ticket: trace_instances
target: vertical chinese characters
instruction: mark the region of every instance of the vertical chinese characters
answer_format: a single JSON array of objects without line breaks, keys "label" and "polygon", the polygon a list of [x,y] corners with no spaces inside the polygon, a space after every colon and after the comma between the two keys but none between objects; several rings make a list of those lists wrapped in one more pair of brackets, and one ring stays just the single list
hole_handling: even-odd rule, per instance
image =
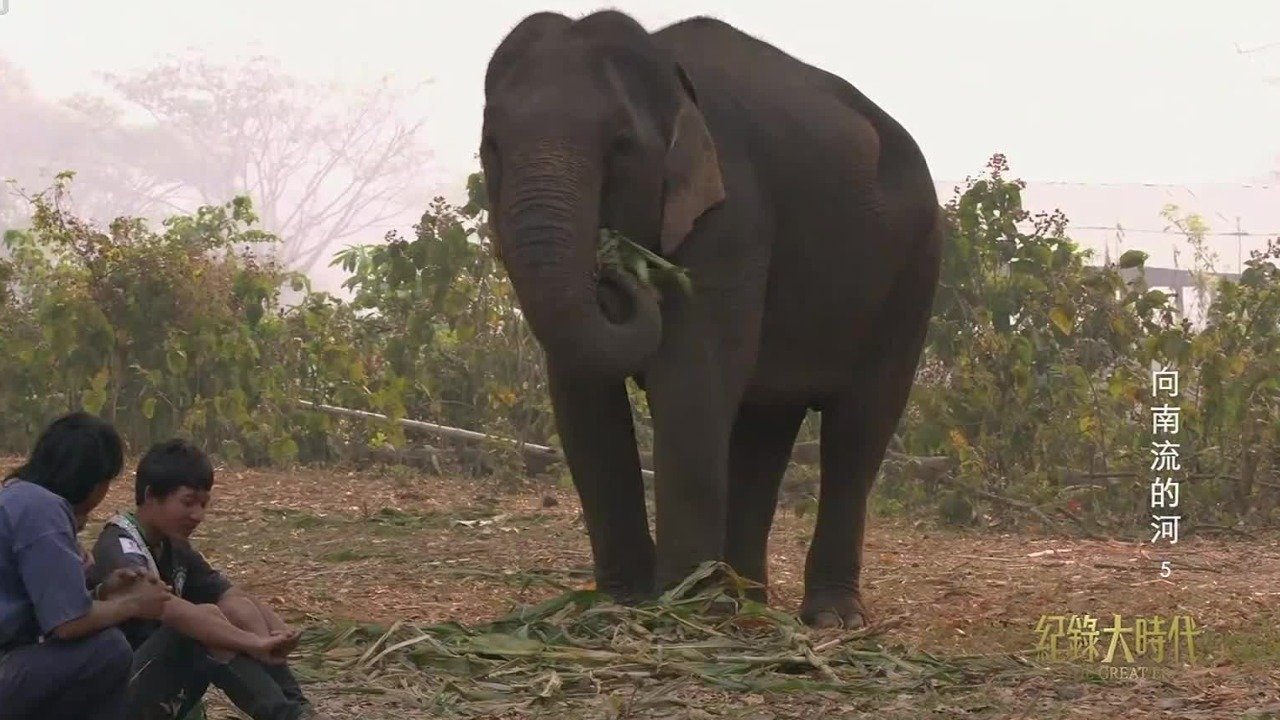
[{"label": "vertical chinese characters", "polygon": [[[1160,405],[1153,404],[1152,421],[1153,438],[1151,451],[1154,456],[1150,469],[1156,473],[1150,485],[1150,506],[1153,512],[1151,526],[1154,532],[1151,543],[1167,538],[1172,545],[1177,543],[1181,514],[1175,512],[1179,506],[1179,484],[1169,473],[1181,470],[1178,451],[1180,444],[1165,438],[1177,436],[1180,428],[1180,407],[1169,402],[1179,395],[1177,370],[1153,369],[1152,378],[1152,396]],[[1157,514],[1157,508],[1164,511]]]}]

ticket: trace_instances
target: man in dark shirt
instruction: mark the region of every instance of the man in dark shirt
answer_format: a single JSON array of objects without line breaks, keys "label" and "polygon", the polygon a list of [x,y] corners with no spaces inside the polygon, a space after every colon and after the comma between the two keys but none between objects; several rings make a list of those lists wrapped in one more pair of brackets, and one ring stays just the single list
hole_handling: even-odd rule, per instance
[{"label": "man in dark shirt", "polygon": [[[201,554],[187,541],[171,541],[163,538],[157,543],[153,554],[156,565],[156,574],[184,600],[195,605],[216,605],[233,586],[222,574],[212,568]],[[125,528],[119,524],[108,523],[101,532],[94,549],[94,578],[100,569],[135,566],[146,569],[150,565],[147,554]],[[135,648],[163,626],[162,621],[141,619],[126,622],[120,625],[130,643]]]},{"label": "man in dark shirt", "polygon": [[299,634],[283,622],[270,608],[235,587],[194,549],[188,539],[203,519],[213,485],[213,468],[202,450],[180,439],[154,445],[138,464],[135,488],[137,511],[114,515],[101,532],[94,547],[94,576],[122,567],[146,568],[172,587],[175,596],[159,621],[134,621],[121,626],[134,650],[133,677],[129,692],[129,717],[139,720],[179,720],[198,704],[210,683],[222,689],[236,706],[255,720],[295,720],[318,717],[285,664],[288,653],[296,646]]}]

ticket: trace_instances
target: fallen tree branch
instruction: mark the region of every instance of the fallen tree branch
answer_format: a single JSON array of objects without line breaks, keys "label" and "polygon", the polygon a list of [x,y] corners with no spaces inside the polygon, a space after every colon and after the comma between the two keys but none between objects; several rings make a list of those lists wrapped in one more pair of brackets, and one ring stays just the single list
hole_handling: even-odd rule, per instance
[{"label": "fallen tree branch", "polygon": [[[403,427],[435,434],[444,437],[473,442],[478,442],[511,446],[520,452],[529,470],[535,474],[544,470],[551,465],[563,461],[563,455],[556,448],[470,430],[405,418],[395,420]],[[385,422],[392,419],[388,416],[376,413],[299,400],[296,403],[304,407],[333,415]],[[646,469],[641,472],[648,478],[652,478],[653,474],[650,470]]]},{"label": "fallen tree branch", "polygon": [[1237,528],[1229,526],[1213,524],[1192,524],[1183,531],[1184,535],[1189,536],[1206,532],[1213,533],[1229,534],[1251,540],[1256,539],[1254,535],[1247,531]]},{"label": "fallen tree branch", "polygon": [[[435,433],[442,436],[466,440],[494,442],[515,445],[521,448],[541,455],[558,457],[559,453],[553,448],[474,431],[404,418],[396,420],[404,427]],[[302,406],[336,415],[388,422],[391,418],[382,414],[316,403],[299,399],[296,403]]]},{"label": "fallen tree branch", "polygon": [[[405,418],[396,420],[403,427],[459,440],[512,446],[520,451],[530,471],[536,475],[551,465],[563,461],[563,454],[556,448],[470,430]],[[884,459],[913,464],[926,474],[936,476],[950,468],[952,461],[948,456],[912,456],[889,448]],[[298,400],[297,405],[332,415],[386,422],[391,419],[386,415],[372,412]],[[793,447],[791,462],[801,465],[819,465],[821,457],[820,442],[799,442]],[[643,478],[653,479],[653,453],[641,452],[640,457]]]},{"label": "fallen tree branch", "polygon": [[[565,459],[557,448],[475,431],[405,418],[396,421],[403,427],[470,442],[504,445],[518,449],[529,473],[537,475]],[[890,447],[885,454],[885,461],[911,464],[923,479],[937,480],[955,465],[953,459],[947,456],[915,456],[906,454]],[[1109,484],[1139,478],[1141,473],[1121,471],[1091,473],[1069,468],[1061,468],[1066,478],[1062,485],[1069,487],[1086,484],[1090,481],[1103,481]],[[1030,503],[980,489],[956,485],[962,491],[1032,513],[1048,524],[1061,523]],[[386,422],[390,417],[377,413],[299,400],[299,406],[333,415]],[[799,465],[820,465],[821,455],[820,442],[796,442],[789,461]],[[652,480],[654,476],[652,453],[641,451],[640,456],[642,478]],[[1106,539],[1089,530],[1080,518],[1062,508],[1056,511],[1094,539]],[[1242,478],[1221,474],[1191,474],[1184,477],[1187,481],[1221,479],[1239,483]],[[425,453],[420,457],[413,455],[410,464],[425,466],[434,462]],[[1254,486],[1280,489],[1280,484],[1254,479]],[[370,455],[377,459],[382,457],[391,458],[393,454],[371,450]]]},{"label": "fallen tree branch", "polygon": [[[949,456],[919,456],[909,455],[890,448],[886,450],[885,461],[895,461],[912,463],[922,470],[933,473],[939,473],[951,467],[953,462]],[[819,465],[821,457],[820,443],[816,441],[795,444],[791,456],[791,462],[802,465]]]},{"label": "fallen tree branch", "polygon": [[[1006,505],[1010,507],[1030,513],[1042,520],[1046,526],[1052,527],[1065,524],[1060,520],[1056,520],[1032,503],[978,488],[970,487],[956,482],[952,487],[959,491]],[[1100,540],[1109,539],[1089,529],[1082,519],[1064,508],[1056,508],[1055,512],[1073,522],[1089,539]]]},{"label": "fallen tree branch", "polygon": [[[1087,484],[1079,481],[1101,480],[1113,483],[1120,480],[1128,480],[1149,477],[1145,474],[1132,471],[1122,471],[1095,473],[1083,472],[1068,468],[1065,472],[1067,477],[1066,485]],[[1244,482],[1243,478],[1233,475],[1213,473],[1194,473],[1185,476],[1181,479],[1188,481],[1220,479],[1236,483]],[[1259,486],[1280,489],[1280,483],[1271,482],[1263,480],[1253,479],[1252,484]]]}]

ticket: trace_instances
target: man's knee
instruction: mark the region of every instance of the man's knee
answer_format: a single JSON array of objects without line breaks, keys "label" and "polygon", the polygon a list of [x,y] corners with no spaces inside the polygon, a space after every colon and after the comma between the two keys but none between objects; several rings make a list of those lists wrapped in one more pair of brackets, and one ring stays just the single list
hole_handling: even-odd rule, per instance
[{"label": "man's knee", "polygon": [[85,640],[85,652],[90,660],[86,665],[91,674],[102,677],[107,684],[127,681],[133,661],[133,651],[122,631],[115,626],[96,633]]},{"label": "man's knee", "polygon": [[134,652],[123,634],[118,628],[112,627],[82,638],[67,641],[57,640],[27,649],[21,658],[24,668],[20,678],[23,691],[38,695],[57,695],[66,691],[95,698],[111,695],[121,690],[128,682]]},{"label": "man's knee", "polygon": [[229,618],[225,614],[216,604],[209,604],[197,604],[197,609],[214,619],[223,621],[230,622]]}]

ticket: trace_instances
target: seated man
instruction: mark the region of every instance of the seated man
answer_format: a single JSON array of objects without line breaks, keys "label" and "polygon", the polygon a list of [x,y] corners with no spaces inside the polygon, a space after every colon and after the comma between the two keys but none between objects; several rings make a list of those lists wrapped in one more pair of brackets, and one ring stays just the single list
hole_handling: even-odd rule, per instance
[{"label": "seated man", "polygon": [[160,618],[172,595],[154,578],[132,568],[105,574],[103,583],[87,590],[84,563],[75,535],[104,497],[122,465],[122,443],[115,429],[107,422],[86,413],[69,413],[50,424],[40,435],[26,463],[0,481],[0,720],[37,720],[61,718],[92,720],[124,720],[127,684],[132,652],[117,624],[130,618]]},{"label": "seated man", "polygon": [[170,601],[159,621],[131,622],[121,626],[135,652],[127,715],[138,720],[180,720],[200,701],[210,682],[224,691],[232,702],[255,720],[292,720],[318,717],[284,662],[300,637],[268,607],[238,589],[206,562],[187,540],[203,519],[213,486],[213,469],[206,455],[195,446],[179,439],[154,445],[138,463],[135,486],[136,512],[117,514],[105,526],[94,547],[94,576],[104,576],[118,567],[148,568],[171,586],[176,597]]}]

